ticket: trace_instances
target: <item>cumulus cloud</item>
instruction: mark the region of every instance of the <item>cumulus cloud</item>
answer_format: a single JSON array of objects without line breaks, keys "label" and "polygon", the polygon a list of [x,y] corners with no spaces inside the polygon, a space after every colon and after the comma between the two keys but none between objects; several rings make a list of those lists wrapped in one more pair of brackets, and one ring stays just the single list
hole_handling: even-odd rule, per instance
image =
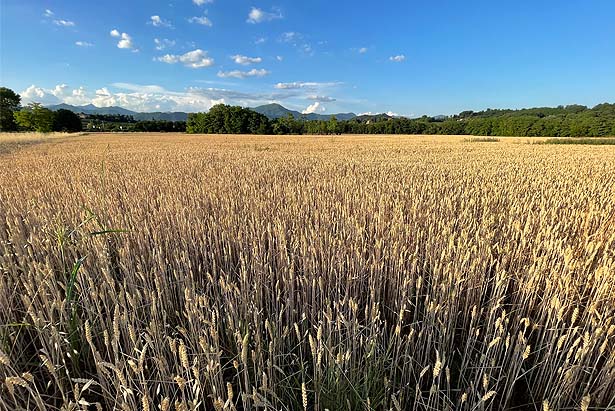
[{"label": "cumulus cloud", "polygon": [[52,17],[54,16],[54,12],[49,9],[47,9],[45,10],[43,15],[46,17]]},{"label": "cumulus cloud", "polygon": [[156,50],[160,51],[175,46],[176,42],[173,40],[165,39],[167,38],[161,39],[155,38],[154,41]]},{"label": "cumulus cloud", "polygon": [[75,44],[76,45],[80,47],[92,47],[93,45],[93,44],[86,41],[76,41]]},{"label": "cumulus cloud", "polygon": [[79,105],[85,104],[89,101],[85,96],[85,90],[82,86],[77,89],[72,89],[65,84],[58,84],[53,88],[49,89],[32,85],[20,93],[25,104],[32,102],[37,102],[46,105],[58,104],[64,102],[68,104]]},{"label": "cumulus cloud", "polygon": [[244,65],[257,64],[262,62],[262,58],[260,57],[251,57],[240,55],[235,55],[231,57],[236,64]]},{"label": "cumulus cloud", "polygon": [[[272,93],[255,93],[219,88],[190,88],[180,91],[170,91],[159,85],[143,85],[128,83],[114,83],[89,91],[83,87],[73,88],[64,84],[59,84],[51,88],[46,88],[33,85],[20,93],[25,104],[32,102],[40,102],[46,105],[57,104],[62,102],[78,106],[90,104],[100,107],[119,106],[139,112],[166,111],[183,111],[187,112],[206,111],[214,105],[222,103],[245,106],[255,106],[274,102],[279,103],[301,97],[301,93],[293,90],[284,90]],[[317,106],[316,110],[323,110]]]},{"label": "cumulus cloud", "polygon": [[44,104],[47,103],[41,100],[47,100],[47,96],[52,94],[50,91],[46,91],[43,89],[34,85],[31,85],[20,93],[23,102],[27,103],[32,102],[40,102]]},{"label": "cumulus cloud", "polygon": [[220,71],[217,73],[218,77],[223,78],[232,78],[243,79],[249,77],[262,77],[270,74],[270,72],[264,69],[253,69],[249,71],[243,71],[235,70],[226,72]]},{"label": "cumulus cloud", "polygon": [[253,24],[255,24],[270,21],[277,19],[281,19],[283,18],[282,14],[278,11],[271,12],[267,12],[255,7],[252,7],[248,15],[247,22]]},{"label": "cumulus cloud", "polygon": [[193,0],[193,3],[196,5],[201,6],[208,3],[213,3],[213,0]]},{"label": "cumulus cloud", "polygon": [[320,102],[316,101],[316,102],[310,105],[304,110],[303,109],[302,114],[309,114],[326,111],[326,107],[322,106]]},{"label": "cumulus cloud", "polygon": [[310,95],[309,96],[308,94],[307,99],[319,102],[332,102],[336,101],[336,99],[328,96]]},{"label": "cumulus cloud", "polygon": [[187,20],[191,23],[197,24],[209,27],[212,27],[213,24],[209,18],[205,16],[199,17],[195,16],[190,18]]},{"label": "cumulus cloud", "polygon": [[126,33],[122,32],[121,34],[117,29],[113,29],[110,33],[111,36],[116,38],[120,38],[120,39],[117,44],[117,47],[121,49],[130,49],[134,51],[137,51],[132,40],[132,37]]},{"label": "cumulus cloud", "polygon": [[180,63],[187,67],[194,68],[200,68],[209,67],[214,64],[214,59],[207,56],[207,52],[200,49],[197,49],[181,55],[167,54],[161,57],[154,58],[155,60],[169,64],[173,64]]},{"label": "cumulus cloud", "polygon": [[406,60],[406,56],[402,54],[398,55],[389,57],[389,59],[390,61],[399,63],[404,61]]},{"label": "cumulus cloud", "polygon": [[164,27],[171,28],[173,27],[171,23],[169,21],[165,20],[158,15],[152,15],[149,22],[147,23],[152,25],[155,27]]}]

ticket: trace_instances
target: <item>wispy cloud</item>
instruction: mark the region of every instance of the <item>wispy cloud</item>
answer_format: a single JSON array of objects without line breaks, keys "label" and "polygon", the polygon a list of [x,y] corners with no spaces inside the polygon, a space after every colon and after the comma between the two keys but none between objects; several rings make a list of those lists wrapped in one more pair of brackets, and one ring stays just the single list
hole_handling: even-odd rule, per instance
[{"label": "wispy cloud", "polygon": [[92,43],[85,41],[76,41],[75,44],[76,45],[80,47],[92,47],[93,45]]},{"label": "wispy cloud", "polygon": [[54,12],[53,11],[49,9],[45,9],[43,15],[45,17],[49,19],[53,19],[51,21],[54,25],[62,27],[72,27],[77,26],[75,22],[70,20],[58,18],[53,18],[56,16]]},{"label": "wispy cloud", "polygon": [[254,44],[258,45],[263,44],[268,40],[264,37],[259,37],[261,38],[257,38],[254,42]]},{"label": "wispy cloud", "polygon": [[173,28],[173,26],[169,21],[165,20],[158,15],[152,15],[149,22],[147,23],[152,25],[155,27],[160,27]]},{"label": "wispy cloud", "polygon": [[197,24],[210,27],[213,25],[211,21],[208,17],[204,16],[198,17],[199,16],[195,16],[190,18],[187,20],[191,23]]},{"label": "wispy cloud", "polygon": [[212,3],[213,3],[213,0],[192,0],[192,2],[196,5],[201,6],[205,4]]},{"label": "wispy cloud", "polygon": [[310,95],[309,96],[308,94],[307,99],[319,102],[332,102],[336,101],[336,99],[328,96]]},{"label": "wispy cloud", "polygon": [[263,77],[270,74],[270,72],[264,69],[251,69],[253,70],[245,71],[236,70],[225,72],[220,70],[217,74],[219,78],[233,78],[242,79],[250,77]]},{"label": "wispy cloud", "polygon": [[169,54],[159,57],[155,58],[155,60],[169,64],[173,64],[180,63],[187,67],[192,68],[201,68],[210,67],[214,65],[214,59],[208,56],[207,52],[200,49],[197,49],[186,53],[182,55]]},{"label": "wispy cloud", "polygon": [[368,48],[366,47],[362,47],[358,49],[358,53],[360,54],[364,54],[368,52]]},{"label": "wispy cloud", "polygon": [[305,40],[304,34],[297,32],[283,32],[279,39],[280,42],[289,44],[301,52],[311,55],[313,52],[312,46],[309,42]]},{"label": "wispy cloud", "polygon": [[156,50],[160,51],[175,46],[176,42],[177,41],[166,39],[167,38],[161,39],[155,38],[154,41]]},{"label": "wispy cloud", "polygon": [[231,57],[236,64],[245,65],[257,64],[262,62],[262,58],[260,57],[251,57],[240,55],[235,55]]},{"label": "wispy cloud", "polygon": [[252,7],[248,15],[247,22],[253,24],[265,22],[283,18],[283,16],[279,10],[275,10],[272,12],[267,12],[255,7]]},{"label": "wispy cloud", "polygon": [[389,57],[389,60],[393,62],[399,63],[404,61],[406,60],[406,56],[402,54],[398,55],[397,55]]},{"label": "wispy cloud", "polygon": [[285,90],[298,89],[315,89],[333,87],[340,85],[344,83],[338,82],[292,82],[288,83],[279,83],[275,84],[274,88],[279,89]]},{"label": "wispy cloud", "polygon": [[129,49],[134,51],[138,51],[135,47],[131,36],[124,32],[120,33],[117,29],[114,29],[109,32],[111,36],[116,38],[120,38],[120,39],[117,44],[117,47],[121,49]]},{"label": "wispy cloud", "polygon": [[53,24],[64,27],[73,27],[76,25],[75,22],[69,20],[59,19],[55,19],[54,21],[53,19]]}]

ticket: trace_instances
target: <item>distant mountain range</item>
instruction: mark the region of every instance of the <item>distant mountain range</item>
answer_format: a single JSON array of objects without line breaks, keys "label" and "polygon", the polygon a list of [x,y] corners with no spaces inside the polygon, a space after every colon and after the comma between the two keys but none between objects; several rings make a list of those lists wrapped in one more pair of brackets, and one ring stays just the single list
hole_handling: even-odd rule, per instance
[{"label": "distant mountain range", "polygon": [[[132,111],[118,106],[104,107],[97,107],[91,104],[80,106],[75,106],[63,103],[60,104],[48,106],[49,109],[55,111],[62,109],[70,110],[76,113],[107,115],[123,115],[132,116],[136,121],[151,120],[178,121],[186,121],[189,113],[181,112],[155,112],[145,113]],[[319,120],[328,120],[334,115],[338,120],[348,120],[357,117],[355,113],[325,114],[316,114],[318,113],[303,114],[297,111],[287,109],[281,105],[275,103],[260,106],[250,109],[266,116],[270,119],[275,119],[288,116],[290,114],[296,119]]]},{"label": "distant mountain range", "polygon": [[132,111],[118,106],[102,107],[98,107],[91,104],[82,106],[75,106],[63,103],[56,105],[48,106],[49,109],[55,111],[62,109],[70,110],[76,113],[107,115],[123,115],[132,116],[136,121],[153,120],[176,121],[186,121],[189,113],[181,112],[158,112],[144,113]]},{"label": "distant mountain range", "polygon": [[287,109],[279,104],[274,103],[260,106],[250,109],[264,115],[270,119],[274,119],[286,117],[290,114],[296,119],[319,120],[329,120],[333,115],[339,120],[349,120],[358,117],[353,113],[323,114],[312,113],[308,114],[303,114],[297,111]]}]

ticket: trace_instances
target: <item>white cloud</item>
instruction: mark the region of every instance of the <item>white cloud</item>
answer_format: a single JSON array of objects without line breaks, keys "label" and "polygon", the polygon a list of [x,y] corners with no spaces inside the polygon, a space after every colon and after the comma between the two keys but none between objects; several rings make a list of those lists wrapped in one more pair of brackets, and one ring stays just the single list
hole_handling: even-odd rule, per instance
[{"label": "white cloud", "polygon": [[286,32],[281,35],[281,41],[284,42],[288,43],[295,42],[302,39],[304,37],[300,34],[302,33],[294,32]]},{"label": "white cloud", "polygon": [[264,43],[268,40],[264,37],[261,37],[257,39],[254,42],[254,44],[259,45]]},{"label": "white cloud", "polygon": [[322,104],[318,101],[310,105],[304,110],[303,109],[302,114],[310,114],[318,112],[322,112],[326,111],[326,107],[320,105]]},{"label": "white cloud", "polygon": [[376,115],[385,114],[391,117],[403,117],[403,116],[397,113],[390,111],[383,113],[379,113],[371,112],[372,111],[368,112],[360,113],[359,116],[362,116],[367,115],[372,116]]},{"label": "white cloud", "polygon": [[21,96],[24,102],[28,102],[39,101],[44,98],[47,94],[51,94],[50,92],[48,93],[43,89],[34,85],[31,85],[25,90],[20,93]]},{"label": "white cloud", "polygon": [[170,22],[165,20],[158,15],[152,15],[150,18],[150,22],[147,23],[150,24],[154,26],[155,27],[164,27],[171,28],[173,27],[171,23]]},{"label": "white cloud", "polygon": [[188,19],[189,22],[192,23],[198,24],[209,27],[212,27],[213,24],[209,18],[205,16],[199,17],[194,16]]},{"label": "white cloud", "polygon": [[76,41],[75,44],[76,45],[80,47],[92,47],[93,45],[93,44],[86,41]]},{"label": "white cloud", "polygon": [[319,102],[332,102],[336,101],[336,99],[328,96],[310,95],[309,96],[308,94],[307,99]]},{"label": "white cloud", "polygon": [[257,64],[262,62],[262,58],[260,57],[251,57],[239,55],[235,55],[231,57],[236,64],[244,65]]},{"label": "white cloud", "polygon": [[369,48],[363,47],[362,47],[358,49],[358,51],[360,54],[364,54],[367,53],[368,49]]},{"label": "white cloud", "polygon": [[389,60],[397,63],[402,62],[406,60],[406,56],[402,54],[398,55],[389,57]]},{"label": "white cloud", "polygon": [[95,96],[91,99],[91,103],[99,107],[120,106],[135,111],[141,112],[164,111],[185,111],[189,112],[202,111],[206,111],[216,104],[224,103],[223,99],[215,100],[205,95],[193,92],[189,90],[185,92],[179,92],[169,91],[158,85],[139,85],[127,83],[114,83],[113,87],[127,91],[129,92],[112,92],[106,87],[96,90]]},{"label": "white cloud", "polygon": [[75,22],[70,20],[58,18],[53,18],[55,17],[55,13],[51,10],[49,9],[45,9],[43,15],[45,17],[49,19],[51,19],[51,21],[54,25],[62,27],[72,27],[77,26]]},{"label": "white cloud", "polygon": [[270,74],[270,72],[264,69],[253,69],[249,71],[241,71],[237,70],[225,72],[219,71],[217,75],[221,78],[232,78],[243,79],[249,77],[262,77]]},{"label": "white cloud", "polygon": [[196,5],[201,6],[208,3],[213,3],[213,0],[193,0],[193,3]]},{"label": "white cloud", "polygon": [[200,49],[197,49],[186,53],[182,55],[167,54],[161,57],[155,58],[155,60],[169,64],[182,63],[184,66],[192,68],[198,68],[209,67],[214,64],[214,59],[207,56],[207,52]]},{"label": "white cloud", "polygon": [[280,62],[283,61],[284,57],[283,59],[283,56],[278,56],[280,55],[276,56],[276,60]]},{"label": "white cloud", "polygon": [[154,41],[156,50],[160,51],[175,46],[176,42],[173,40],[165,39],[167,38],[161,39],[155,38]]},{"label": "white cloud", "polygon": [[55,19],[57,20],[53,20],[53,23],[58,26],[67,27],[73,27],[76,25],[73,21],[61,19]]},{"label": "white cloud", "polygon": [[122,32],[120,35],[120,33],[117,29],[113,29],[109,34],[113,37],[120,38],[120,39],[117,44],[117,47],[121,49],[130,49],[134,51],[138,51],[135,47],[131,36],[126,33]]},{"label": "white cloud", "polygon": [[253,24],[261,23],[262,22],[271,21],[277,19],[282,19],[283,17],[279,11],[275,12],[267,12],[253,6],[250,12],[249,11],[247,22]]},{"label": "white cloud", "polygon": [[[309,55],[313,55],[313,49],[311,44],[305,40],[304,34],[297,32],[283,32],[278,41],[282,43],[286,43],[292,45],[296,49],[301,52],[305,53]],[[320,42],[321,45],[327,42]]]},{"label": "white cloud", "polygon": [[33,85],[20,93],[25,104],[33,101],[42,103],[46,105],[57,104],[62,102],[78,106],[90,104],[100,107],[119,106],[132,110],[141,112],[164,111],[183,111],[187,112],[206,111],[215,104],[224,103],[245,106],[255,106],[275,102],[280,103],[301,97],[300,93],[293,91],[284,91],[272,93],[252,93],[219,88],[190,88],[180,91],[170,91],[159,85],[143,85],[127,83],[114,83],[89,92],[85,87],[72,88],[64,84],[59,84],[52,88],[46,88]]},{"label": "white cloud", "polygon": [[48,89],[32,85],[20,93],[25,104],[32,102],[37,102],[46,105],[58,104],[64,102],[68,104],[79,105],[86,104],[89,100],[85,96],[85,89],[81,87],[71,90],[70,87],[65,84],[57,84],[53,89]]},{"label": "white cloud", "polygon": [[339,82],[321,82],[323,83],[315,82],[292,82],[288,83],[277,83],[273,88],[285,90],[296,89],[315,89],[333,87],[343,84]]}]

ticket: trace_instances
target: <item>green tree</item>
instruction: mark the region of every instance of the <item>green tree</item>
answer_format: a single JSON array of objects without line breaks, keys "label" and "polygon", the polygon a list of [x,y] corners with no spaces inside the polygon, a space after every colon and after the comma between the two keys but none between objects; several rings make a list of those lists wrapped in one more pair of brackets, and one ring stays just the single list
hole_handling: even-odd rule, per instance
[{"label": "green tree", "polygon": [[28,131],[34,131],[46,133],[53,131],[54,117],[54,113],[50,110],[44,107],[39,103],[30,103],[26,108],[14,113],[14,117],[17,124],[21,129]]},{"label": "green tree", "polygon": [[54,113],[53,131],[70,132],[77,132],[82,131],[82,123],[80,117],[72,111],[64,109],[60,109]]},{"label": "green tree", "polygon": [[331,134],[339,134],[338,126],[338,122],[336,117],[332,115],[328,123],[328,133]]},{"label": "green tree", "polygon": [[17,131],[17,126],[14,120],[14,112],[18,110],[20,105],[21,99],[20,95],[8,88],[4,87],[0,87],[0,131]]}]

